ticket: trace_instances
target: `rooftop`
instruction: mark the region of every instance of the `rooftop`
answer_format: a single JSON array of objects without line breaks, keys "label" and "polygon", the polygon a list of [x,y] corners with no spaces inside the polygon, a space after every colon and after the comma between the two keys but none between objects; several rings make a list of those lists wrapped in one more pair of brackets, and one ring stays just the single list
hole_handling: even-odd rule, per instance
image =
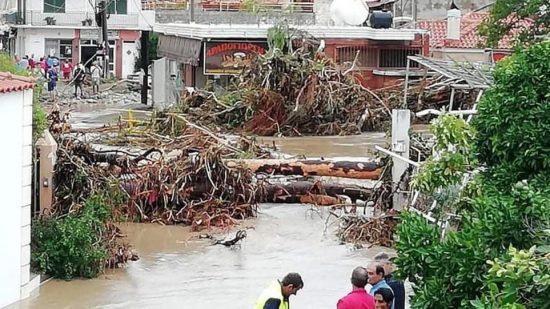
[{"label": "rooftop", "polygon": [[36,85],[35,80],[32,78],[15,75],[5,72],[0,72],[0,93],[4,93],[15,92],[31,89]]},{"label": "rooftop", "polygon": [[[470,49],[483,48],[484,40],[477,32],[477,27],[488,17],[489,13],[485,12],[470,12],[463,15],[461,20],[460,39],[458,40],[451,40],[447,39],[447,20],[424,20],[417,23],[418,28],[426,30],[430,32],[430,36],[431,46],[437,48],[459,48]],[[498,47],[500,49],[512,49],[514,44],[514,40],[518,32],[518,29],[510,31],[513,33],[506,36],[499,42]],[[520,23],[519,27],[524,27],[528,25],[529,21],[524,21]]]},{"label": "rooftop", "polygon": [[[214,24],[168,23],[170,24],[155,24],[154,28],[154,32],[170,35],[199,39],[218,38],[242,38],[246,39],[263,38],[267,38],[267,30],[274,26],[270,24]],[[368,27],[354,26],[330,26],[309,25],[305,26],[296,27],[300,30],[306,31],[313,36],[319,38],[365,39],[380,40],[414,40],[415,34],[427,32],[420,29],[376,29]]]}]

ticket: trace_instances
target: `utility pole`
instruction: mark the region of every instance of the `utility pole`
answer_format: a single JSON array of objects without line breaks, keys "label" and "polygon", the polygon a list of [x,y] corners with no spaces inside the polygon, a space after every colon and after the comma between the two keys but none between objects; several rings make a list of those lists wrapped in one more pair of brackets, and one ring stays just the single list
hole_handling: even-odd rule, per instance
[{"label": "utility pole", "polygon": [[107,16],[107,12],[108,8],[105,0],[102,0],[97,3],[96,8],[96,22],[99,27],[101,27],[100,38],[101,45],[103,57],[103,72],[104,78],[109,78],[109,46],[108,39]]},{"label": "utility pole", "polygon": [[105,1],[103,0],[102,1],[103,4],[102,17],[103,22],[102,27],[102,35],[103,45],[104,61],[103,70],[104,78],[108,78],[109,76],[109,61],[110,63],[109,54],[108,32],[107,23],[107,12],[108,8]]},{"label": "utility pole", "polygon": [[143,76],[141,94],[141,103],[147,105],[148,89],[148,79],[149,71],[148,73],[149,60],[148,56],[149,44],[149,31],[142,31],[140,42],[140,49],[141,67],[144,73]]}]

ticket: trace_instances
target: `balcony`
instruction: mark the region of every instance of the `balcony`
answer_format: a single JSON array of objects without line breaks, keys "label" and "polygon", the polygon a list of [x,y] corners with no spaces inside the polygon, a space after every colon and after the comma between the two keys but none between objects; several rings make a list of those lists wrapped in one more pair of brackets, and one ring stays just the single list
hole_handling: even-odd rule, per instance
[{"label": "balcony", "polygon": [[[315,23],[315,15],[312,2],[305,2],[294,1],[289,3],[285,3],[281,0],[266,0],[258,1],[252,4],[246,0],[196,0],[194,12],[194,22],[201,24],[273,24],[284,19],[290,24],[295,25],[311,25]],[[147,0],[155,5],[157,23],[190,23],[190,12],[188,2],[182,2],[182,0],[173,0],[179,2],[174,2]]]},{"label": "balcony", "polygon": [[[52,17],[55,22],[49,25],[75,27],[89,26],[87,25],[89,24],[83,25],[83,21],[88,18],[92,19],[92,25],[90,26],[97,27],[93,13],[79,12],[55,13],[44,13],[40,11],[27,11],[26,16],[26,23],[35,26],[48,26],[47,18]],[[108,20],[109,27],[120,28],[134,28],[139,26],[139,14],[129,14],[121,15],[111,14]]]}]

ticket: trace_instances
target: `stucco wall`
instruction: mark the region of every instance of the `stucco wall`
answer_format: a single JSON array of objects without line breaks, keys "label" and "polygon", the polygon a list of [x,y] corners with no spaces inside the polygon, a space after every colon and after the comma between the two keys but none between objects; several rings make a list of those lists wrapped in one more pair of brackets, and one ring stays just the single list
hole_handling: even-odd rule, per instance
[{"label": "stucco wall", "polygon": [[0,132],[10,132],[2,135],[2,148],[10,150],[2,153],[0,167],[4,176],[0,178],[0,186],[2,194],[2,216],[0,216],[0,247],[3,251],[0,255],[0,308],[17,301],[23,296],[28,296],[26,292],[22,294],[23,288],[29,283],[30,269],[30,215],[31,192],[30,188],[31,178],[32,151],[31,147],[32,137],[32,89],[24,92],[16,92],[4,94],[0,94],[0,113],[6,117],[0,123]]},{"label": "stucco wall", "polygon": [[35,29],[20,29],[18,33],[18,39],[20,43],[17,46],[17,53],[21,55],[29,55],[34,54],[36,60],[45,55],[45,39],[61,39],[72,40],[75,36],[75,29],[51,29],[37,28]]}]

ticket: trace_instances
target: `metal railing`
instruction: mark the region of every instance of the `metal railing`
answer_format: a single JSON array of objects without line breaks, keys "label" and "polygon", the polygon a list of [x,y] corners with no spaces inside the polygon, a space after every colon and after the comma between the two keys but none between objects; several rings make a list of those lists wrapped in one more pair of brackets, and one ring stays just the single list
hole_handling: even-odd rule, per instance
[{"label": "metal railing", "polygon": [[[313,2],[299,2],[297,1],[288,3],[278,0],[268,1],[270,0],[252,4],[248,4],[243,0],[205,0],[201,1],[197,1],[196,8],[200,10],[211,11],[228,11],[271,12],[269,11],[278,12],[301,13],[313,13]],[[158,9],[169,10],[185,10],[189,9],[189,2],[186,0],[142,0],[142,10],[154,10]]]},{"label": "metal railing", "polygon": [[186,0],[143,0],[141,1],[142,5],[142,10],[154,10],[158,9],[167,10],[184,10],[188,9],[189,2]]},{"label": "metal railing", "polygon": [[385,69],[402,69],[407,67],[407,56],[422,54],[421,48],[401,48],[397,47],[393,48],[368,46],[344,46],[336,48],[336,60],[338,64],[342,64],[346,62],[352,63],[357,57],[356,64],[357,69],[370,69],[374,68]]},{"label": "metal railing", "polygon": [[[81,12],[53,13],[44,13],[40,11],[26,11],[26,23],[37,26],[49,25],[66,26],[89,26],[91,25],[85,22],[86,19],[92,19],[91,26],[96,27],[95,19],[93,13]],[[114,26],[139,26],[139,14],[126,14],[122,15],[116,14],[111,14],[108,20],[108,24]]]}]

